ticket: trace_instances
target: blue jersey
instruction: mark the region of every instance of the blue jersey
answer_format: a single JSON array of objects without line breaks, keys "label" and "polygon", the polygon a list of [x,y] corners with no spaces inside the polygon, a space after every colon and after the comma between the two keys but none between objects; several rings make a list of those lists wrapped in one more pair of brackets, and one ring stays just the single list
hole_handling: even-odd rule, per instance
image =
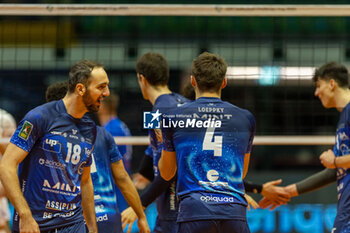
[{"label": "blue jersey", "polygon": [[[120,120],[119,118],[115,117],[105,124],[104,127],[108,132],[110,132],[112,136],[131,136],[130,132],[128,128],[125,123]],[[132,146],[130,145],[118,145],[118,148],[123,157],[124,166],[129,173],[131,168],[132,150]]]},{"label": "blue jersey", "polygon": [[[58,100],[42,105],[30,111],[22,120],[12,138],[10,142],[29,153],[19,166],[19,179],[22,192],[31,210],[33,217],[39,225],[41,231],[65,226],[76,222],[83,221],[83,217],[81,203],[81,192],[80,190],[83,168],[92,164],[91,153],[96,134],[96,127],[92,120],[85,116],[80,119],[74,118],[68,114],[62,100]],[[16,211],[14,217],[13,229],[19,231],[19,217]]]},{"label": "blue jersey", "polygon": [[[131,136],[130,132],[128,128],[125,123],[120,120],[120,119],[116,117],[114,118],[113,118],[108,122],[104,125],[105,129],[113,135],[111,136]],[[118,148],[123,157],[123,162],[126,170],[129,174],[131,171],[132,149],[132,145],[118,145]],[[118,187],[115,187],[116,191],[117,199],[117,203],[118,207],[121,211],[125,210],[128,206],[128,204]]]},{"label": "blue jersey", "polygon": [[117,204],[117,200],[115,187],[115,183],[112,176],[111,164],[122,159],[122,156],[119,151],[117,146],[114,141],[112,135],[103,128],[98,126],[97,129],[97,136],[93,152],[93,162],[91,166],[91,175],[94,187],[95,206],[98,228],[98,232],[118,233],[122,232],[120,213]]},{"label": "blue jersey", "polygon": [[[337,179],[338,201],[338,207],[337,214],[335,222],[335,225],[340,226],[344,225],[350,221],[350,169],[338,168],[337,171]],[[334,154],[338,157],[350,154],[350,102],[342,111],[340,115],[340,119],[337,126],[336,135],[336,141],[335,145],[333,149]],[[342,229],[337,229],[337,233],[339,231]]]},{"label": "blue jersey", "polygon": [[[166,191],[161,195],[157,199],[157,204],[158,218],[164,220],[176,220],[177,216],[178,208],[176,197],[176,181],[174,181]],[[178,107],[190,101],[182,96],[176,93],[168,94],[160,95],[156,100],[153,107],[153,112],[159,111],[160,113],[165,114],[170,110]],[[159,175],[158,162],[160,158],[162,149],[162,143],[158,139],[155,130],[150,130],[149,132],[153,159],[154,175],[157,176]],[[146,154],[150,155],[150,153],[146,151]]]},{"label": "blue jersey", "polygon": [[[184,105],[169,113],[162,125],[163,141],[164,151],[176,151],[178,172],[177,192],[180,199],[180,208],[178,221],[189,221],[203,219],[244,219],[244,210],[247,203],[244,197],[244,188],[242,180],[244,158],[246,153],[250,153],[255,132],[255,120],[252,114],[248,111],[235,106],[218,98],[202,97],[195,101]],[[234,208],[239,208],[239,215],[236,215]],[[183,205],[185,202],[187,206]]]}]

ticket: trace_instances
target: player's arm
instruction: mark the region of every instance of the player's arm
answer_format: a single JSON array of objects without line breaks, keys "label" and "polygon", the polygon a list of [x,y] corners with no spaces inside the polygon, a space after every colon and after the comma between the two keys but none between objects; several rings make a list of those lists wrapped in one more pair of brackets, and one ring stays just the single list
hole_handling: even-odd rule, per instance
[{"label": "player's arm", "polygon": [[82,204],[83,212],[87,227],[88,227],[89,233],[96,233],[98,232],[96,218],[94,200],[94,194],[93,185],[90,173],[90,166],[83,168],[83,172],[81,180],[81,186]]},{"label": "player's arm", "polygon": [[[284,189],[288,192],[290,197],[298,196],[299,195],[317,190],[336,181],[337,177],[336,172],[336,170],[332,169],[325,168],[325,169],[302,180],[296,183],[288,185]],[[277,208],[278,204],[272,202],[271,199],[265,198],[263,198],[259,203],[260,207],[263,208],[267,208],[267,207],[272,205],[271,209]]]},{"label": "player's arm", "polygon": [[[138,217],[138,226],[141,231],[146,233],[150,232],[150,231],[142,205],[139,196],[135,187],[124,167],[122,160],[111,163],[112,172],[114,180],[124,197],[128,203],[133,209]],[[122,216],[123,230],[127,224],[130,224],[128,231],[130,233],[133,221],[126,219]]]},{"label": "player's arm", "polygon": [[39,227],[33,217],[30,209],[27,202],[22,193],[20,186],[19,179],[17,174],[18,166],[25,158],[29,154],[22,149],[11,143],[10,143],[7,148],[1,160],[0,165],[0,178],[3,185],[6,193],[11,202],[15,208],[20,217],[20,232],[40,232]]},{"label": "player's arm", "polygon": [[168,151],[162,150],[162,154],[158,164],[159,169],[161,177],[165,180],[168,181],[172,179],[175,175],[177,170],[177,163],[176,152],[174,151]]},{"label": "player's arm", "polygon": [[327,150],[320,155],[320,160],[323,165],[327,168],[333,169],[336,168],[340,167],[343,168],[350,168],[350,154],[337,157],[335,156],[332,150]]},{"label": "player's arm", "polygon": [[250,159],[250,153],[246,153],[244,157],[243,173],[242,178],[243,179],[244,179],[248,171]]}]

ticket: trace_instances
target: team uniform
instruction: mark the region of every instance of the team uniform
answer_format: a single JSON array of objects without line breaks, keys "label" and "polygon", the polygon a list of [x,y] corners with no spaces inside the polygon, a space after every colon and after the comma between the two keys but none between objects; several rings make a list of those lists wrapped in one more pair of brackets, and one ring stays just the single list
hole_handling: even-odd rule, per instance
[{"label": "team uniform", "polygon": [[[22,192],[31,210],[34,219],[39,225],[41,232],[85,232],[84,220],[81,202],[81,179],[84,167],[90,166],[92,162],[91,153],[96,136],[96,126],[92,120],[85,116],[80,119],[77,119],[68,114],[62,100],[55,101],[39,106],[27,113],[20,123],[16,131],[11,139],[11,143],[29,153],[19,166],[19,179]],[[15,211],[13,219],[13,232],[19,232],[19,215]]]},{"label": "team uniform", "polygon": [[[113,118],[104,125],[104,128],[114,136],[131,136],[130,132],[128,128],[125,123],[120,120],[120,119],[116,117],[114,118]],[[132,145],[119,145],[118,148],[123,157],[123,162],[126,170],[130,175],[131,169],[132,149]],[[125,199],[117,186],[115,188],[117,196],[117,203],[120,210],[122,211],[128,207],[128,205]]]},{"label": "team uniform", "polygon": [[122,156],[117,147],[111,134],[103,128],[98,126],[97,129],[97,136],[93,152],[93,162],[91,166],[91,175],[94,187],[95,206],[98,230],[99,232],[118,233],[122,232],[120,212],[117,205],[117,200],[115,187],[116,186],[112,176],[111,164],[122,159]]},{"label": "team uniform", "polygon": [[[350,201],[350,169],[337,168],[337,179],[338,201],[337,214],[335,220],[332,233],[346,233],[350,232]],[[336,142],[333,151],[335,156],[338,157],[350,154],[350,103],[345,106],[341,113],[339,121],[337,125],[336,136]]]},{"label": "team uniform", "polygon": [[235,106],[218,98],[202,97],[195,101],[184,105],[168,113],[168,116],[162,126],[163,146],[165,151],[176,152],[177,162],[177,193],[180,200],[178,217],[179,227],[179,232],[204,232],[208,233],[215,232],[239,233],[250,232],[246,220],[246,209],[247,203],[244,197],[244,186],[242,180],[244,158],[245,154],[250,153],[255,132],[255,119],[251,113]]},{"label": "team uniform", "polygon": [[[156,202],[158,214],[156,221],[155,232],[170,233],[177,232],[177,226],[176,222],[178,210],[178,206],[176,194],[176,180],[174,180],[158,198]],[[156,112],[158,110],[160,113],[165,114],[171,109],[176,108],[180,106],[189,101],[189,100],[182,96],[176,93],[160,95],[156,100],[153,107],[152,112]],[[153,164],[154,176],[156,180],[159,175],[158,162],[160,158],[162,149],[163,148],[162,144],[158,139],[156,134],[154,130],[149,131],[150,138],[150,142],[152,150],[151,151],[149,147],[146,151],[146,155],[153,157]],[[148,192],[153,192],[153,190],[148,190]]]}]

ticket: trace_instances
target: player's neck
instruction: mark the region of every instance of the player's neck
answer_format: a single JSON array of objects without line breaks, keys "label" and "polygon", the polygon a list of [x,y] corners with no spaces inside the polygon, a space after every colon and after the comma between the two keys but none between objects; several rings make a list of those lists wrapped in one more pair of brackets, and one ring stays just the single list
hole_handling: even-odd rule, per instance
[{"label": "player's neck", "polygon": [[196,99],[200,98],[201,97],[208,97],[217,98],[221,98],[221,91],[217,93],[215,92],[203,92],[195,91],[196,93]]},{"label": "player's neck", "polygon": [[340,113],[346,105],[350,102],[350,89],[346,88],[347,89],[339,89],[337,93],[336,92],[335,103],[336,108]]},{"label": "player's neck", "polygon": [[63,98],[63,102],[65,106],[67,113],[73,117],[78,119],[82,118],[87,111],[87,110],[85,106],[82,101],[78,101],[78,98],[80,97],[76,97],[74,93],[70,94],[69,93]]},{"label": "player's neck", "polygon": [[157,98],[161,95],[167,94],[171,94],[173,92],[168,88],[167,84],[166,86],[161,86],[151,87],[149,88],[147,93],[148,95],[148,99],[151,103],[153,106]]}]

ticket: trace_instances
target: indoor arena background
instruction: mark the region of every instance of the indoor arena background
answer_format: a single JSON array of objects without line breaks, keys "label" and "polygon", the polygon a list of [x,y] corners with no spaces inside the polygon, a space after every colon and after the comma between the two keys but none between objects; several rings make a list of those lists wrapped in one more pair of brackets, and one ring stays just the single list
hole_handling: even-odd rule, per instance
[{"label": "indoor arena background", "polygon": [[[133,136],[146,136],[147,132],[143,127],[143,112],[152,110],[151,104],[142,99],[134,67],[136,59],[145,52],[152,51],[161,53],[168,59],[170,67],[170,89],[180,93],[189,79],[189,72],[192,60],[202,52],[207,51],[221,55],[231,68],[228,85],[223,91],[222,99],[251,111],[256,119],[258,136],[270,135],[299,136],[334,135],[339,114],[336,110],[325,110],[318,99],[314,96],[314,85],[311,80],[314,68],[327,62],[334,61],[349,65],[350,59],[350,17],[261,17],[227,16],[223,17],[211,16],[4,16],[0,17],[0,107],[11,113],[18,121],[31,109],[45,102],[45,91],[48,85],[66,79],[71,65],[82,59],[96,60],[104,65],[110,80],[110,90],[120,96],[119,118],[127,124]],[[289,205],[282,206],[273,211],[259,209],[248,211],[248,221],[252,232],[330,232],[336,210],[336,186],[333,184],[321,190],[292,199]],[[303,146],[299,145],[261,146],[253,146],[250,166],[247,179],[259,183],[282,178],[285,185],[292,183],[323,169],[318,158],[321,152],[333,145]],[[103,3],[164,3],[209,4],[214,3],[209,1],[104,1]],[[133,146],[132,172],[136,172],[146,146]],[[224,1],[217,0],[214,4],[260,4],[262,1]],[[334,1],[295,1],[287,4],[334,4]],[[102,3],[97,1],[67,1],[60,3]],[[282,4],[288,1],[264,1],[264,4]],[[148,213],[151,220],[155,216],[153,207]],[[258,201],[262,196],[252,195]],[[26,1],[16,1],[16,3],[29,3]],[[348,4],[349,0],[338,3]]]}]

